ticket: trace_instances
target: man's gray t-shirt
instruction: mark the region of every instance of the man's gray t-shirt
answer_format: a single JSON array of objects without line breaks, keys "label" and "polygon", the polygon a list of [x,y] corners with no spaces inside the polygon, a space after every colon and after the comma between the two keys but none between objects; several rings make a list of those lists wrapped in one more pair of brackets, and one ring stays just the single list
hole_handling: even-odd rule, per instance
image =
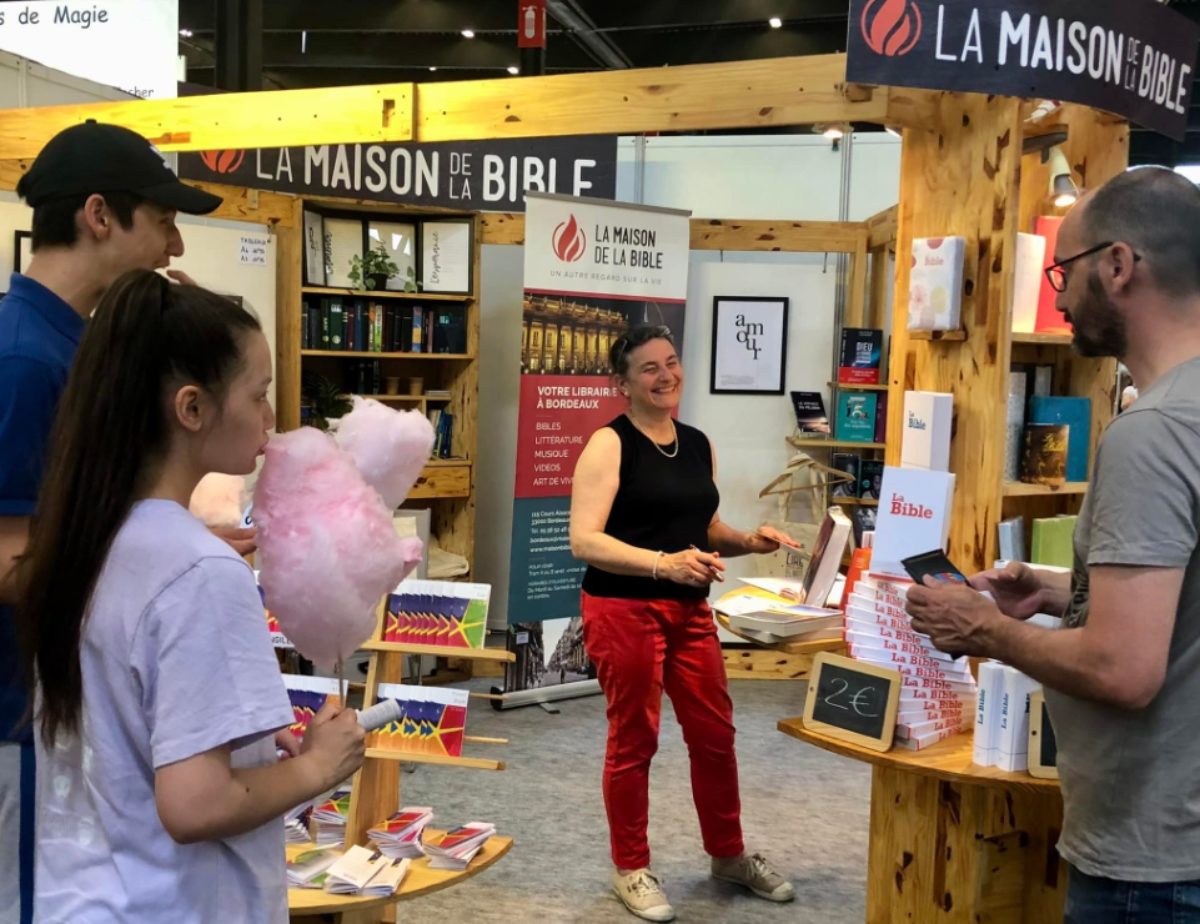
[{"label": "man's gray t-shirt", "polygon": [[248,566],[185,509],[172,501],[148,500],[137,503],[116,536],[93,595],[80,646],[83,689],[81,735],[61,737],[50,750],[37,735],[38,821],[35,915],[42,924],[271,922],[287,922],[283,823],[279,818],[240,836],[185,845],[177,844],[160,824],[155,801],[155,770],[223,745],[231,745],[233,767],[259,767],[276,761],[272,733],[294,719],[271,644],[254,578]]},{"label": "man's gray t-shirt", "polygon": [[[1058,742],[1058,760],[1064,803],[1064,826],[1058,848],[1063,857],[1085,874],[1120,880],[1166,882],[1200,878],[1200,565],[1197,554],[1200,513],[1200,359],[1193,359],[1167,372],[1107,428],[1097,454],[1092,486],[1082,506],[1074,539],[1073,597],[1063,624],[1068,628],[1086,623],[1089,610],[1089,567],[1111,565],[1142,566],[1185,569],[1164,684],[1155,699],[1143,710],[1126,710],[1045,690]],[[1104,601],[1122,616],[1131,648],[1140,634],[1138,600]]]}]

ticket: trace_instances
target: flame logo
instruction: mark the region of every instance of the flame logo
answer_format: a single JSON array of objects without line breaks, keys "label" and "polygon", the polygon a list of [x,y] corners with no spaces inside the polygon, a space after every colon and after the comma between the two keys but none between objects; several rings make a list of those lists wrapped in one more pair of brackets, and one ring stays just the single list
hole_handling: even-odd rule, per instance
[{"label": "flame logo", "polygon": [[204,164],[212,171],[219,174],[229,174],[234,172],[243,164],[245,157],[245,150],[233,151],[227,150],[225,151],[206,151],[201,153],[201,158]]},{"label": "flame logo", "polygon": [[891,57],[905,55],[913,49],[921,36],[922,28],[922,18],[918,5],[912,0],[868,0],[863,9],[860,24],[862,37],[869,48],[877,54]]},{"label": "flame logo", "polygon": [[562,222],[555,228],[552,239],[553,251],[562,262],[575,262],[582,258],[586,251],[587,241],[586,234],[572,213],[567,222]]}]

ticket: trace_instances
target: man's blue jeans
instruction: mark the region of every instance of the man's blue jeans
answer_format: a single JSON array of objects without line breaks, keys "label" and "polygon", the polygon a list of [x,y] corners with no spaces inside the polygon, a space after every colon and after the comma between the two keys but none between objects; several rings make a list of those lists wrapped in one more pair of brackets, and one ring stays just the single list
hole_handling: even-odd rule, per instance
[{"label": "man's blue jeans", "polygon": [[1088,876],[1071,867],[1064,924],[1200,924],[1200,880],[1160,883],[1127,882]]}]

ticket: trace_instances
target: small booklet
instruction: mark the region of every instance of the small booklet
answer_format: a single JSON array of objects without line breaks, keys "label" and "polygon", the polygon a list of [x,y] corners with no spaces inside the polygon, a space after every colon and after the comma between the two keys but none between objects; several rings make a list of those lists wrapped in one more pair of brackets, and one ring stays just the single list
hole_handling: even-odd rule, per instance
[{"label": "small booklet", "polygon": [[425,851],[429,858],[429,868],[434,869],[464,870],[474,857],[496,830],[494,824],[479,822],[472,822],[435,836],[425,841]]},{"label": "small booklet", "polygon": [[321,888],[327,878],[326,873],[342,855],[340,850],[329,848],[318,848],[303,852],[287,863],[287,879],[289,887],[308,888]]},{"label": "small booklet", "polygon": [[359,845],[354,845],[330,867],[324,885],[324,890],[333,894],[360,894],[365,896],[378,897],[390,895],[398,888],[408,869],[409,859],[387,857],[379,851],[373,851]]},{"label": "small booklet", "polygon": [[380,824],[373,827],[367,832],[372,844],[387,856],[393,858],[417,858],[423,855],[421,836],[425,826],[435,817],[430,807],[405,807]]}]

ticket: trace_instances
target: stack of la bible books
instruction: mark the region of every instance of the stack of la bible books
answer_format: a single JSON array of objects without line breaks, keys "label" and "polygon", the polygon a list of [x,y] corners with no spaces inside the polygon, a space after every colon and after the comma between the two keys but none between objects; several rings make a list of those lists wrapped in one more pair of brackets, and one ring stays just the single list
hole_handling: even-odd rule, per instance
[{"label": "stack of la bible books", "polygon": [[936,649],[929,638],[914,631],[905,609],[906,588],[913,582],[885,575],[868,573],[855,584],[845,611],[845,637],[849,654],[854,659],[898,671],[902,679],[896,731],[897,744],[905,748],[919,750],[966,730],[974,720],[976,685],[966,657],[955,658]]}]

